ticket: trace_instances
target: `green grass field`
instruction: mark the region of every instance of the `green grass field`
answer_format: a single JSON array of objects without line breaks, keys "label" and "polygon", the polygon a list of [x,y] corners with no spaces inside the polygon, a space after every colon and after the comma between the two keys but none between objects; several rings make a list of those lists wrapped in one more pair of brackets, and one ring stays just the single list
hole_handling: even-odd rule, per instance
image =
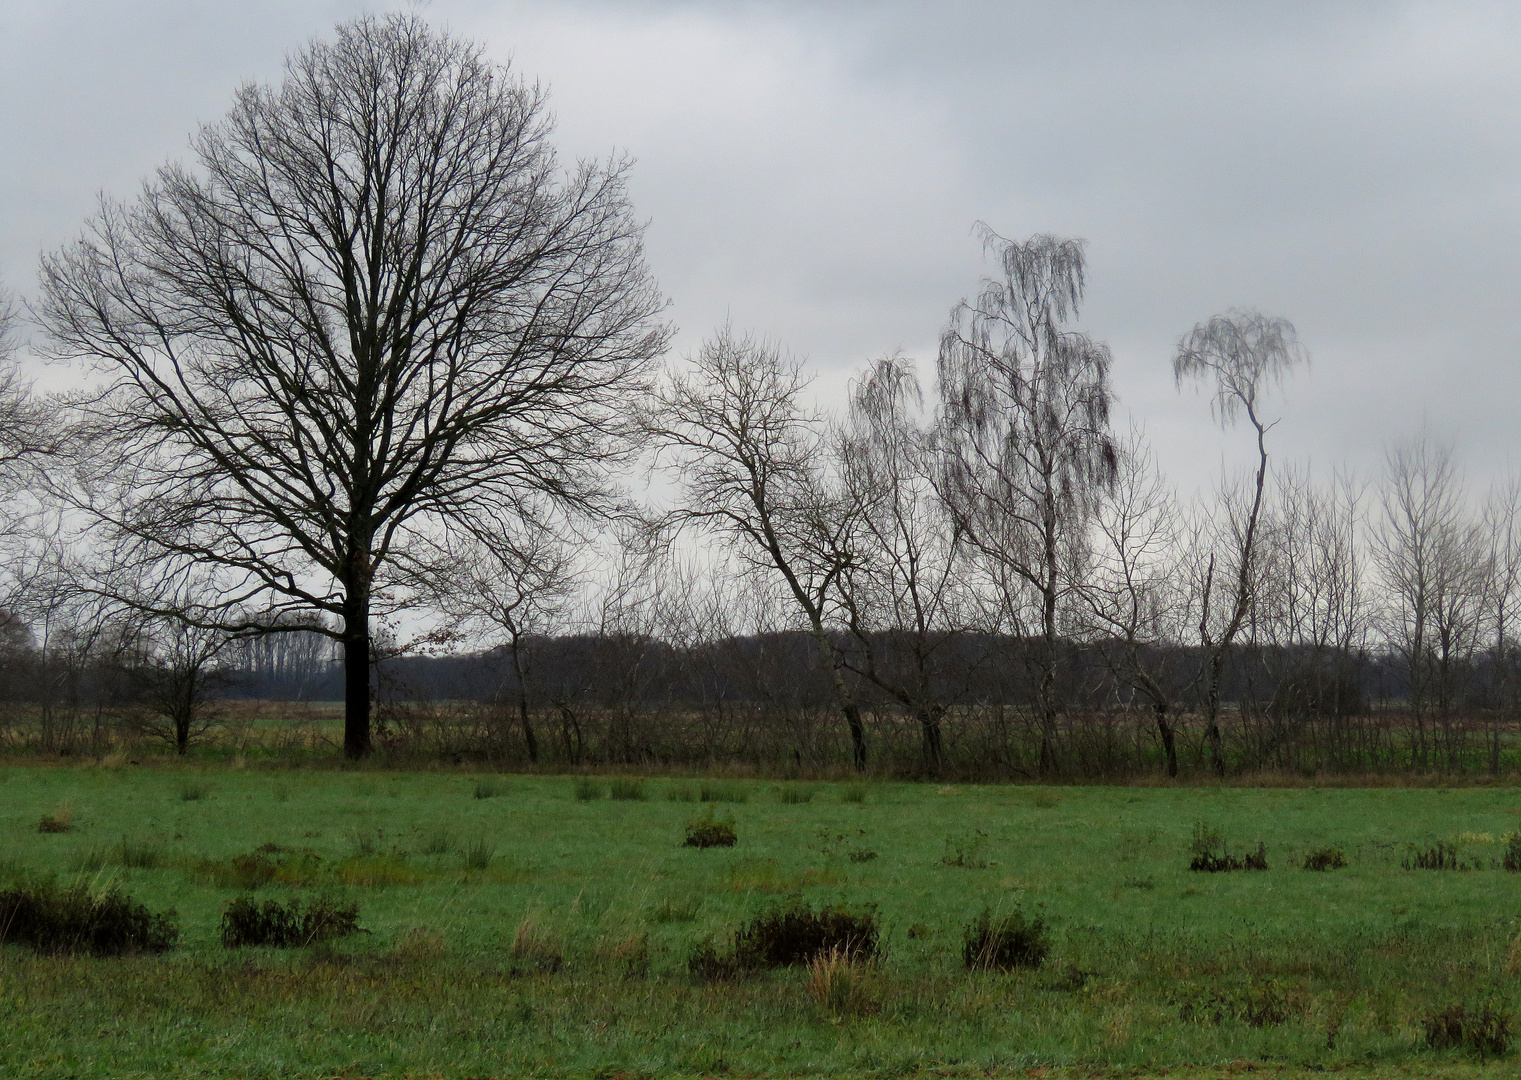
[{"label": "green grass field", "polygon": [[[1036,1067],[1133,1074],[1194,1065],[1209,1074],[1336,1067],[1349,1076],[1511,1075],[1512,1061],[1426,1047],[1425,1019],[1451,1004],[1511,1009],[1521,990],[1507,963],[1521,923],[1521,876],[1498,868],[1504,834],[1521,826],[1521,792],[1511,789],[1052,788],[643,779],[639,799],[608,800],[608,778],[500,777],[474,773],[9,766],[0,773],[0,868],[9,880],[117,882],[152,909],[176,908],[181,943],[163,957],[40,957],[16,945],[0,946],[0,1076],[865,1075],[1022,1073]],[[773,904],[793,899],[877,907],[885,955],[855,973],[846,997],[821,1000],[803,968],[706,983],[687,973],[687,958],[705,938],[722,945],[742,922]],[[257,899],[323,895],[358,902],[366,934],[304,949],[222,948],[220,913],[239,894],[231,860],[267,843],[320,856],[251,894]],[[985,909],[1042,917],[1050,927],[1051,957],[1037,970],[968,973],[962,962],[962,929]],[[1268,872],[1189,873],[1194,823],[1209,823],[1240,853],[1266,844]],[[732,818],[739,842],[732,850],[682,847],[686,824],[708,812]],[[1471,871],[1402,870],[1400,861],[1439,840],[1456,842]],[[1345,850],[1349,867],[1319,874],[1298,868],[1308,850],[1329,845]],[[71,831],[44,835],[38,820],[64,812]],[[538,970],[534,950],[564,955],[558,971]]]}]

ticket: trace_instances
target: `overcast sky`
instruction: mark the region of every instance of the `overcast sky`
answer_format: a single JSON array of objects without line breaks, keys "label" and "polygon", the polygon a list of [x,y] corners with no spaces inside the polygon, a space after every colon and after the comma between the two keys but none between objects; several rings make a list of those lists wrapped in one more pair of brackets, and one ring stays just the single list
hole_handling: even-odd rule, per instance
[{"label": "overcast sky", "polygon": [[[1169,365],[1175,341],[1196,322],[1233,305],[1291,318],[1314,359],[1275,399],[1277,454],[1372,473],[1389,443],[1422,427],[1453,441],[1476,485],[1514,466],[1521,377],[1521,4],[1269,2],[835,3],[526,2],[443,0],[416,9],[549,87],[565,156],[633,155],[632,193],[684,353],[723,319],[783,342],[811,362],[823,401],[840,401],[850,375],[869,358],[900,349],[932,374],[936,338],[950,308],[989,271],[971,229],[981,219],[1009,238],[1047,231],[1088,241],[1089,292],[1081,327],[1113,347],[1120,412],[1143,423],[1165,467],[1185,489],[1208,484],[1246,445],[1246,434],[1213,429],[1205,397],[1173,388]],[[388,7],[325,0],[3,2],[0,12],[0,277],[23,296],[34,291],[37,256],[74,236],[100,191],[128,196],[159,163],[185,156],[189,132],[224,113],[240,82],[278,80],[284,54],[348,16]]]}]

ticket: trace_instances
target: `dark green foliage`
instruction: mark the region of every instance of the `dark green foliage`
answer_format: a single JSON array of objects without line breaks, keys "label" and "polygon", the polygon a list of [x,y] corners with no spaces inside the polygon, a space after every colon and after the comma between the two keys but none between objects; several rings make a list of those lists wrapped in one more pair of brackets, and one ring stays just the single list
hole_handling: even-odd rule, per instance
[{"label": "dark green foliage", "polygon": [[1344,868],[1348,865],[1344,853],[1340,848],[1327,847],[1314,850],[1306,855],[1303,865],[1304,870],[1317,871],[1326,871]]},{"label": "dark green foliage", "polygon": [[241,896],[224,908],[221,926],[222,945],[229,948],[248,946],[300,947],[360,932],[357,919],[358,903],[345,905],[323,898],[312,900],[303,911],[300,899],[292,899],[287,905],[271,899],[260,903]]},{"label": "dark green foliage", "polygon": [[1502,867],[1509,872],[1521,872],[1521,833],[1513,832],[1505,836],[1506,849],[1502,858]]},{"label": "dark green foliage", "polygon": [[473,790],[473,797],[478,800],[494,798],[503,793],[505,786],[494,778],[487,778],[476,781]]},{"label": "dark green foliage", "polygon": [[614,779],[609,786],[609,797],[616,801],[644,801],[647,797],[642,781],[632,779]]},{"label": "dark green foliage", "polygon": [[1462,869],[1456,848],[1439,841],[1435,846],[1424,851],[1413,849],[1410,855],[1401,864],[1404,869],[1447,870],[1457,870]]},{"label": "dark green foliage", "polygon": [[574,799],[585,802],[600,800],[604,794],[604,790],[601,785],[589,778],[583,777],[577,780],[574,790]]},{"label": "dark green foliage", "polygon": [[84,883],[60,888],[50,884],[34,884],[0,891],[0,942],[27,945],[42,953],[86,953],[96,956],[164,952],[174,946],[180,932],[173,922],[174,910],[155,915],[113,886],[103,893],[93,895]]},{"label": "dark green foliage", "polygon": [[1196,855],[1190,864],[1189,870],[1200,872],[1225,872],[1241,870],[1268,870],[1264,844],[1259,843],[1257,851],[1246,855],[1244,859],[1232,855],[1227,851],[1222,851],[1218,854],[1208,852]]},{"label": "dark green foliage", "polygon": [[684,846],[700,848],[721,847],[733,847],[738,840],[732,823],[712,820],[705,820],[687,825]]},{"label": "dark green foliage", "polygon": [[688,959],[688,971],[694,976],[707,981],[731,978],[752,971],[804,965],[820,956],[834,951],[860,961],[877,956],[880,933],[874,909],[854,910],[841,906],[813,909],[801,901],[775,906],[741,927],[734,935],[732,949],[724,954],[709,940],[700,943]]},{"label": "dark green foliage", "polygon": [[874,910],[852,910],[843,906],[822,907],[816,911],[801,902],[774,907],[743,926],[735,935],[734,956],[744,967],[773,968],[804,964],[822,954],[836,950],[857,960],[869,959],[877,954],[880,933]]},{"label": "dark green foliage", "polygon": [[964,934],[963,959],[966,968],[973,970],[1010,970],[1021,967],[1036,968],[1044,962],[1050,950],[1044,920],[1027,918],[1021,910],[994,919],[989,910],[985,908],[978,920],[967,927]]},{"label": "dark green foliage", "polygon": [[1513,1038],[1510,1026],[1512,1015],[1509,1010],[1491,1003],[1471,1011],[1462,1004],[1455,1003],[1425,1017],[1426,1044],[1434,1049],[1468,1049],[1484,1057],[1505,1055]]}]

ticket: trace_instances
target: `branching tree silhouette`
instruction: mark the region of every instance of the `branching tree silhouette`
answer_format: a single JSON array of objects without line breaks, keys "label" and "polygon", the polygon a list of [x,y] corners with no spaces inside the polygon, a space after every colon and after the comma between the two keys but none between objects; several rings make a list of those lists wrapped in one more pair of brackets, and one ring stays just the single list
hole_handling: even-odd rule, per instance
[{"label": "branching tree silhouette", "polygon": [[[1258,537],[1268,465],[1266,434],[1276,421],[1267,421],[1261,414],[1261,394],[1306,358],[1291,322],[1252,311],[1232,310],[1195,326],[1181,341],[1172,364],[1177,385],[1194,380],[1213,385],[1212,412],[1220,426],[1228,428],[1244,413],[1256,436],[1257,464],[1251,498],[1243,514],[1233,514],[1228,529],[1230,540],[1224,587],[1217,583],[1216,555],[1210,554],[1201,585],[1198,634],[1205,655],[1198,678],[1203,685],[1206,735],[1212,766],[1218,774],[1226,770],[1219,723],[1221,685],[1228,655],[1254,603],[1258,550]],[[1214,597],[1221,590],[1224,612],[1215,610]]]},{"label": "branching tree silhouette", "polygon": [[692,370],[673,374],[659,391],[646,422],[654,439],[662,446],[683,495],[672,522],[701,524],[726,539],[737,557],[751,569],[780,580],[812,636],[832,680],[836,704],[848,724],[855,768],[866,767],[865,729],[856,695],[846,676],[844,656],[830,635],[836,586],[855,557],[851,543],[860,512],[849,491],[832,484],[825,468],[829,457],[821,421],[798,400],[807,383],[798,360],[763,342],[735,336],[726,327],[702,346]]},{"label": "branching tree silhouette", "polygon": [[1039,768],[1044,774],[1054,769],[1058,719],[1063,707],[1058,677],[1061,654],[1059,614],[1072,583],[1066,568],[1078,563],[1097,494],[1113,482],[1118,458],[1108,423],[1112,397],[1108,381],[1110,354],[1107,346],[1064,327],[1077,316],[1084,290],[1085,260],[1081,241],[1041,235],[1022,243],[1008,240],[982,225],[983,242],[998,257],[1003,278],[986,280],[976,302],[958,304],[942,337],[938,365],[941,398],[939,436],[944,458],[943,495],[968,543],[993,567],[995,578],[1009,583],[1007,593],[1026,592],[1028,601],[1011,594],[1005,604],[1011,616],[1032,605],[1037,629],[1035,709],[1040,726]]},{"label": "branching tree silhouette", "polygon": [[[434,32],[415,18],[394,16],[342,24],[333,42],[311,44],[290,57],[280,87],[245,85],[226,119],[202,128],[192,143],[199,168],[165,165],[132,204],[105,202],[78,241],[43,260],[40,312],[57,356],[94,361],[107,377],[101,392],[74,402],[83,432],[95,448],[81,501],[109,527],[170,562],[217,564],[242,576],[233,598],[246,610],[261,596],[272,621],[292,610],[327,614],[343,647],[346,686],[345,753],[358,758],[370,750],[370,623],[372,612],[401,602],[420,538],[435,542],[478,513],[509,515],[527,497],[592,509],[607,497],[607,467],[629,444],[628,395],[638,390],[669,336],[625,194],[626,162],[584,163],[565,174],[557,163],[542,94],[465,42]],[[130,490],[112,474],[124,460],[134,463]]]}]

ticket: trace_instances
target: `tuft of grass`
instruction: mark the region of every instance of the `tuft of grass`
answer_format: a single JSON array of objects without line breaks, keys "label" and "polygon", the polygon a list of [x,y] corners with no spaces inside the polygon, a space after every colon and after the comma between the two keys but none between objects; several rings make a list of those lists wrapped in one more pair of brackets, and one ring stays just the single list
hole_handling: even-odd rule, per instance
[{"label": "tuft of grass", "polygon": [[1472,1010],[1460,1003],[1454,1003],[1428,1014],[1423,1021],[1427,1045],[1433,1049],[1442,1050],[1466,1049],[1482,1057],[1501,1057],[1509,1050],[1513,1037],[1511,1029],[1512,1013],[1506,1008],[1493,1002],[1488,1002]]},{"label": "tuft of grass", "polygon": [[713,781],[703,781],[697,789],[697,801],[705,803],[727,803],[742,804],[748,802],[749,794],[747,789],[737,784]]},{"label": "tuft of grass", "polygon": [[78,869],[95,872],[114,866],[131,869],[156,869],[166,861],[164,852],[161,846],[150,840],[130,838],[123,836],[119,842],[89,849],[76,863]]},{"label": "tuft of grass", "polygon": [[881,1008],[877,992],[874,965],[861,961],[849,950],[836,946],[815,956],[807,962],[807,989],[815,1004],[827,1018],[843,1019],[875,1015]]},{"label": "tuft of grass", "polygon": [[600,800],[604,795],[604,790],[600,784],[587,777],[577,779],[574,789],[574,798],[578,801],[593,801]]},{"label": "tuft of grass", "polygon": [[478,837],[467,842],[462,849],[462,861],[465,869],[473,871],[483,871],[488,868],[496,850],[496,845],[484,837]]},{"label": "tuft of grass", "polygon": [[994,865],[986,857],[985,851],[989,837],[987,833],[980,829],[973,829],[970,833],[954,834],[945,837],[945,853],[939,861],[944,865],[972,869],[987,869]]},{"label": "tuft of grass", "polygon": [[597,953],[599,960],[625,978],[643,978],[649,974],[650,964],[648,935],[641,931],[616,938],[606,939],[599,943]]},{"label": "tuft of grass", "polygon": [[868,789],[864,784],[852,784],[842,790],[840,797],[841,803],[852,804],[863,804],[867,801]]},{"label": "tuft of grass", "polygon": [[1341,849],[1333,847],[1322,847],[1311,851],[1306,855],[1302,865],[1305,870],[1322,872],[1337,869],[1345,868],[1347,864],[1345,854]]},{"label": "tuft of grass", "polygon": [[344,905],[323,897],[309,902],[303,911],[301,899],[293,899],[285,904],[272,899],[261,903],[240,896],[227,905],[222,916],[221,937],[224,947],[265,946],[284,948],[302,947],[361,932],[358,922],[358,905],[354,903]]},{"label": "tuft of grass", "polygon": [[433,962],[442,959],[448,951],[445,937],[440,931],[428,926],[418,926],[410,929],[398,940],[392,951],[392,955],[399,960],[414,962]]},{"label": "tuft of grass", "polygon": [[714,817],[712,806],[703,817],[686,825],[686,835],[683,846],[702,849],[714,847],[734,847],[737,837],[732,818],[719,820]]},{"label": "tuft of grass", "polygon": [[60,804],[57,810],[51,815],[44,814],[40,819],[37,831],[42,834],[60,834],[72,831],[72,808],[68,801]]},{"label": "tuft of grass", "polygon": [[403,853],[392,852],[365,856],[354,856],[340,862],[332,868],[332,878],[343,884],[361,887],[378,888],[419,884],[426,880],[426,876],[408,864]]},{"label": "tuft of grass", "polygon": [[1434,847],[1423,850],[1412,847],[1410,853],[1401,863],[1402,868],[1409,870],[1461,870],[1466,868],[1461,861],[1457,847],[1438,840]]},{"label": "tuft of grass", "polygon": [[182,802],[192,802],[201,801],[209,797],[212,791],[211,785],[201,778],[197,777],[184,777],[177,786],[177,795]]},{"label": "tuft of grass", "polygon": [[659,924],[695,922],[704,901],[701,896],[694,895],[678,898],[668,897],[659,904],[649,909],[646,914],[649,921]]},{"label": "tuft of grass", "polygon": [[609,798],[615,801],[644,801],[647,797],[642,781],[634,779],[615,779],[609,782]]},{"label": "tuft of grass", "polygon": [[1502,868],[1509,872],[1521,872],[1521,832],[1512,831],[1504,835],[1505,850],[1502,859]]},{"label": "tuft of grass", "polygon": [[473,788],[473,797],[477,800],[492,799],[506,792],[506,785],[495,778],[484,778],[476,781]]},{"label": "tuft of grass", "polygon": [[968,970],[1012,970],[1018,968],[1036,968],[1043,964],[1050,949],[1044,920],[1027,918],[1020,910],[995,919],[986,907],[978,920],[966,927],[963,945],[963,961]]},{"label": "tuft of grass", "polygon": [[558,939],[530,915],[520,922],[514,933],[510,951],[513,958],[529,972],[545,974],[551,974],[560,970],[564,964],[563,949]]},{"label": "tuft of grass", "polygon": [[83,882],[61,888],[51,883],[34,883],[0,891],[0,942],[30,946],[39,953],[82,953],[98,956],[164,952],[173,947],[179,936],[173,910],[156,914],[124,894],[114,883],[100,891],[93,891]]},{"label": "tuft of grass", "polygon": [[814,792],[809,788],[793,785],[788,785],[780,788],[778,792],[778,799],[782,804],[791,805],[807,804],[812,801]]},{"label": "tuft of grass", "polygon": [[454,850],[454,841],[450,833],[443,829],[437,829],[427,835],[418,849],[419,853],[425,855],[440,855],[447,854]]},{"label": "tuft of grass", "polygon": [[695,786],[688,784],[680,784],[665,788],[664,796],[667,801],[676,802],[694,803],[698,801],[698,791]]}]

